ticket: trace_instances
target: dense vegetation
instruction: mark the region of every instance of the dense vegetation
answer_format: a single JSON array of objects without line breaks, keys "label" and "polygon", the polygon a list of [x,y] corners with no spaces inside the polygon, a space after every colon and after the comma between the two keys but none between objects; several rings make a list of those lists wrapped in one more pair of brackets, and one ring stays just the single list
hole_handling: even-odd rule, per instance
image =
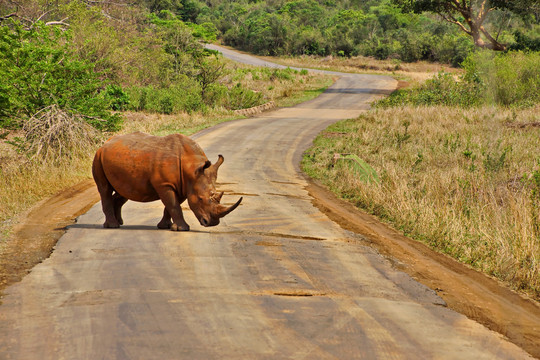
[{"label": "dense vegetation", "polygon": [[[213,0],[201,1],[191,0],[184,13],[185,18],[200,24],[211,22],[219,31],[219,35],[225,44],[262,55],[311,55],[372,56],[379,59],[398,58],[403,61],[431,60],[459,65],[479,40],[452,23],[442,20],[434,13],[409,13],[407,7],[402,5],[410,1],[386,0],[368,0],[362,1],[338,0],[250,1],[246,0],[226,1]],[[498,8],[486,15],[481,25],[496,37],[497,43],[513,48],[540,50],[538,38],[539,20],[538,13],[522,11],[522,7],[499,4]]]},{"label": "dense vegetation", "polygon": [[536,52],[526,53],[522,52],[496,53],[489,51],[478,51],[473,53],[463,62],[464,74],[460,76],[442,72],[417,88],[397,90],[387,98],[380,101],[377,105],[383,107],[397,106],[405,104],[418,105],[443,105],[465,107],[470,107],[484,105],[497,105],[507,107],[529,107],[540,103],[540,53]]},{"label": "dense vegetation", "polygon": [[[117,131],[121,124],[121,116],[115,112],[125,110],[153,111],[163,113],[202,111],[214,108],[235,109],[257,105],[264,101],[263,96],[239,84],[226,85],[219,81],[228,73],[223,61],[211,52],[204,49],[198,40],[214,40],[216,31],[211,24],[187,24],[169,10],[153,14],[143,7],[134,6],[127,3],[112,7],[88,5],[99,2],[70,1],[41,4],[29,1],[10,15],[9,6],[0,7],[0,11],[5,14],[0,23],[0,126],[5,130],[18,130],[36,113],[52,105],[81,118],[99,130]],[[60,21],[50,19],[70,19]]]}]

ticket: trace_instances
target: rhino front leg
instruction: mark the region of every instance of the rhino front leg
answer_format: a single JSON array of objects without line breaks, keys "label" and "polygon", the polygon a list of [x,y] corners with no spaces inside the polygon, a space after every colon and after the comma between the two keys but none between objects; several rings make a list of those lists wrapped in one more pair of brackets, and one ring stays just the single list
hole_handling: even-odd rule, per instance
[{"label": "rhino front leg", "polygon": [[164,225],[163,220],[167,221],[165,211],[171,217],[173,221],[170,227],[171,231],[189,231],[190,229],[189,225],[185,221],[178,197],[176,193],[173,189],[169,188],[158,192],[158,193],[163,204],[165,205],[164,216],[162,220],[158,225],[160,224]]},{"label": "rhino front leg", "polygon": [[170,229],[172,225],[171,217],[166,208],[164,208],[163,218],[161,220],[157,225],[158,228],[161,229]]}]

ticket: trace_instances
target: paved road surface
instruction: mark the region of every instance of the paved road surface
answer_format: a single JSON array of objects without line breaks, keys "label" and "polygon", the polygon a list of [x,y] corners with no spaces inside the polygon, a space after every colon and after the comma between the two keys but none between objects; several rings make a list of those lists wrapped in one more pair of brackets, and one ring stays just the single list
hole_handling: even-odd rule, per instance
[{"label": "paved road surface", "polygon": [[245,197],[242,205],[214,228],[201,228],[191,212],[185,213],[192,232],[176,233],[154,228],[163,213],[160,202],[145,204],[129,202],[125,207],[125,225],[120,229],[101,229],[104,220],[99,203],[77,221],[60,240],[52,256],[38,266],[21,282],[9,288],[0,309],[0,359],[414,359],[524,359],[528,355],[496,333],[444,307],[444,302],[432,291],[393,268],[392,264],[367,246],[361,237],[343,230],[313,207],[298,165],[302,152],[318,132],[336,120],[356,116],[366,109],[368,102],[395,87],[395,81],[385,77],[362,75],[346,75],[317,99],[289,109],[280,109],[252,118],[223,124],[194,136],[213,162],[220,153],[226,158],[218,177],[219,187],[226,192],[222,202],[232,203],[240,196]]}]

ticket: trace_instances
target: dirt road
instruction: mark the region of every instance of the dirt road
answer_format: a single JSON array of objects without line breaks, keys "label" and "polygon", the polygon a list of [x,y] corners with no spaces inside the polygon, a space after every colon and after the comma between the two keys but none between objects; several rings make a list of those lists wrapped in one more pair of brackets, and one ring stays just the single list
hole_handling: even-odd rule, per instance
[{"label": "dirt road", "polygon": [[193,136],[213,162],[220,153],[226,158],[218,177],[219,187],[225,191],[224,204],[232,203],[240,196],[245,197],[242,205],[214,228],[202,228],[187,208],[184,215],[192,230],[186,233],[175,233],[154,227],[163,214],[160,202],[145,204],[127,202],[124,212],[125,225],[120,229],[102,229],[103,217],[99,203],[80,218],[59,241],[53,254],[20,282],[8,288],[0,310],[0,359],[354,359],[526,359],[528,354],[493,331],[445,307],[444,302],[435,292],[415,281],[370,247],[364,237],[345,230],[314,206],[306,188],[308,184],[297,168],[301,154],[317,133],[333,121],[358,115],[367,107],[368,102],[394,88],[396,82],[390,78],[364,75],[344,75],[320,98],[290,109],[280,109],[252,118],[223,124]]}]

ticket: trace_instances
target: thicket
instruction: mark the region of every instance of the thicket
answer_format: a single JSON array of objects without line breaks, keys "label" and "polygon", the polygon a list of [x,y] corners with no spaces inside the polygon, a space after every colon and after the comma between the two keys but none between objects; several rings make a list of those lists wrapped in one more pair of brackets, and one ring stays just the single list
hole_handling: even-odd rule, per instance
[{"label": "thicket", "polygon": [[[378,59],[397,58],[408,63],[420,60],[436,61],[459,66],[474,47],[472,39],[453,24],[443,21],[437,15],[425,13],[421,14],[405,13],[392,0],[368,1],[333,0],[255,1],[241,0],[231,1],[209,0],[205,1],[192,1],[190,18],[197,23],[213,23],[219,31],[219,35],[225,44],[262,55],[303,55],[372,56]],[[483,25],[497,35],[498,40],[509,44],[511,49],[537,49],[539,23],[534,21],[524,24],[522,17],[508,11],[496,10]]]},{"label": "thicket", "polygon": [[[23,1],[20,6],[12,9],[9,4],[0,4],[0,130],[4,137],[9,131],[21,129],[36,114],[52,106],[75,119],[82,119],[100,131],[117,131],[121,125],[120,111],[133,110],[166,113],[202,111],[215,108],[234,109],[258,105],[264,100],[262,95],[251,90],[238,83],[225,85],[221,81],[228,73],[223,60],[214,53],[204,49],[201,42],[215,39],[217,30],[212,23],[194,24],[184,22],[181,17],[164,8],[153,14],[144,7],[121,1],[112,5],[105,3],[66,0],[50,3]],[[27,148],[20,139],[14,142],[22,150]]]},{"label": "thicket", "polygon": [[491,51],[475,51],[462,64],[465,71],[463,75],[457,77],[453,74],[443,72],[416,88],[398,90],[376,104],[380,107],[388,107],[406,105],[422,106],[435,105],[443,105],[465,107],[484,105],[498,105],[506,107],[523,107],[532,106],[540,102],[540,52],[532,52],[513,51],[506,53],[495,53]]},{"label": "thicket", "polygon": [[99,129],[108,130],[117,130],[120,118],[109,111],[111,99],[108,93],[102,90],[107,83],[100,79],[101,72],[95,70],[94,64],[84,59],[79,59],[70,48],[70,32],[63,32],[58,28],[45,26],[41,21],[26,30],[19,21],[11,21],[9,25],[0,26],[0,127],[7,129],[17,129],[22,127],[25,121],[42,109],[54,104],[69,111],[82,114],[89,123]]}]

